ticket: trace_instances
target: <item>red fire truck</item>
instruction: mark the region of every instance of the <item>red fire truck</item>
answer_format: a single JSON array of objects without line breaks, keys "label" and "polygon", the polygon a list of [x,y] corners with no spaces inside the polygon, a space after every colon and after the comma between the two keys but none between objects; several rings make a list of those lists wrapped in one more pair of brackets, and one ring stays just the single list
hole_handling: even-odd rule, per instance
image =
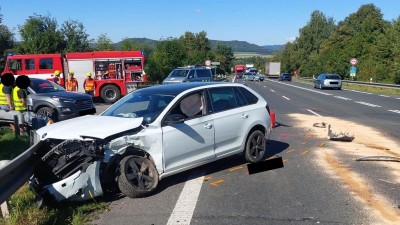
[{"label": "red fire truck", "polygon": [[79,91],[84,92],[83,83],[88,72],[92,73],[96,83],[95,93],[95,97],[99,97],[103,98],[105,102],[110,103],[117,101],[120,97],[136,89],[138,84],[147,81],[144,69],[145,55],[143,51],[100,51],[96,52],[86,52],[59,54],[41,54],[19,55],[8,55],[6,65],[2,74],[7,73],[11,73],[15,76],[22,75],[50,80],[52,81],[54,77],[54,71],[58,69],[61,73],[60,77],[61,85],[64,86],[64,82],[68,76],[68,71],[74,71],[74,77],[78,79]]},{"label": "red fire truck", "polygon": [[235,76],[238,78],[242,78],[243,75],[245,71],[245,65],[236,65],[235,68]]}]

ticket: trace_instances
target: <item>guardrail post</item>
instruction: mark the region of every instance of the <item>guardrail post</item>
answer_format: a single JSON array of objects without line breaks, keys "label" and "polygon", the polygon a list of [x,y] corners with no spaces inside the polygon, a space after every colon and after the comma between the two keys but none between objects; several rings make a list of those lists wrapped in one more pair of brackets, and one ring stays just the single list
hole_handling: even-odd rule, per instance
[{"label": "guardrail post", "polygon": [[16,137],[20,136],[19,122],[18,117],[17,115],[14,115],[14,121],[15,135]]},{"label": "guardrail post", "polygon": [[3,202],[1,205],[2,217],[6,219],[10,216],[9,215],[8,205],[7,201]]}]

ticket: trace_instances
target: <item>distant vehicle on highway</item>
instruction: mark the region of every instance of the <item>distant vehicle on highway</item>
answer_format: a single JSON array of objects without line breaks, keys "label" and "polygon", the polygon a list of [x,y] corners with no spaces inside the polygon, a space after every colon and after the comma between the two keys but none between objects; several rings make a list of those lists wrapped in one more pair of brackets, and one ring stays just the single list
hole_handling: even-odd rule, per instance
[{"label": "distant vehicle on highway", "polygon": [[286,81],[284,80],[288,81],[292,81],[292,77],[290,73],[282,73],[279,78],[279,81]]},{"label": "distant vehicle on highway", "polygon": [[342,86],[341,76],[337,74],[321,74],[313,81],[314,87],[314,88],[318,88],[322,90],[324,88],[331,88],[341,90]]},{"label": "distant vehicle on highway", "polygon": [[56,121],[60,121],[84,115],[96,113],[96,109],[93,103],[92,98],[89,94],[81,93],[68,92],[62,87],[50,81],[42,79],[36,78],[30,78],[31,83],[27,90],[29,94],[27,100],[27,104],[29,109],[34,112],[38,114],[46,116]]},{"label": "distant vehicle on highway", "polygon": [[271,115],[267,101],[256,92],[243,84],[222,82],[188,82],[179,84],[153,86],[132,92],[114,104],[101,114],[81,117],[57,123],[37,130],[34,136],[35,144],[39,145],[38,156],[40,162],[29,185],[35,189],[35,193],[51,200],[61,201],[65,200],[78,201],[87,200],[100,195],[116,185],[122,193],[129,197],[141,197],[153,193],[158,185],[160,179],[229,156],[242,153],[246,161],[253,163],[262,161],[267,150],[266,142],[269,138],[274,119]]},{"label": "distant vehicle on highway", "polygon": [[260,81],[264,81],[265,77],[266,76],[262,74],[258,74],[259,78]]},{"label": "distant vehicle on highway", "polygon": [[195,65],[197,66],[179,67],[175,69],[169,74],[167,78],[164,79],[163,84],[173,84],[185,82],[197,82],[212,81],[213,79],[213,75],[211,69],[201,66],[199,66]]},{"label": "distant vehicle on highway", "polygon": [[245,80],[252,81],[259,80],[259,75],[258,77],[255,73],[251,72],[248,72],[243,74],[243,79]]}]

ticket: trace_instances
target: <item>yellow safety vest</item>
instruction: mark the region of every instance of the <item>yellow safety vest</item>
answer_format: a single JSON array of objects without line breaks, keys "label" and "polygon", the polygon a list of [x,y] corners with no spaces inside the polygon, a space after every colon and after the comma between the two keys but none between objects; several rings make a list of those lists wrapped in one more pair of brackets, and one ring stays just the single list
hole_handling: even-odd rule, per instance
[{"label": "yellow safety vest", "polygon": [[3,91],[3,87],[5,86],[1,83],[0,84],[0,105],[8,105],[8,104],[7,100],[6,95]]},{"label": "yellow safety vest", "polygon": [[[20,88],[19,87],[15,87],[13,90],[13,101],[14,107],[15,109],[13,110],[20,111],[26,111],[27,109],[26,105],[24,105],[21,98],[19,98],[18,94],[18,90],[20,90]],[[26,93],[26,92],[24,89],[23,91]]]}]

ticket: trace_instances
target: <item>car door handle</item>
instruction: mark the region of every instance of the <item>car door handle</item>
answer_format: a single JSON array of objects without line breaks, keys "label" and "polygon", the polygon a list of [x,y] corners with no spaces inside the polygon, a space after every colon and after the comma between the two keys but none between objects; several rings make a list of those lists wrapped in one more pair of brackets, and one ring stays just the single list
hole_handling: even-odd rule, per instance
[{"label": "car door handle", "polygon": [[246,119],[250,116],[246,113],[245,113],[240,116],[244,119]]},{"label": "car door handle", "polygon": [[212,124],[208,123],[207,122],[204,126],[204,128],[209,129],[210,129],[214,126]]}]

